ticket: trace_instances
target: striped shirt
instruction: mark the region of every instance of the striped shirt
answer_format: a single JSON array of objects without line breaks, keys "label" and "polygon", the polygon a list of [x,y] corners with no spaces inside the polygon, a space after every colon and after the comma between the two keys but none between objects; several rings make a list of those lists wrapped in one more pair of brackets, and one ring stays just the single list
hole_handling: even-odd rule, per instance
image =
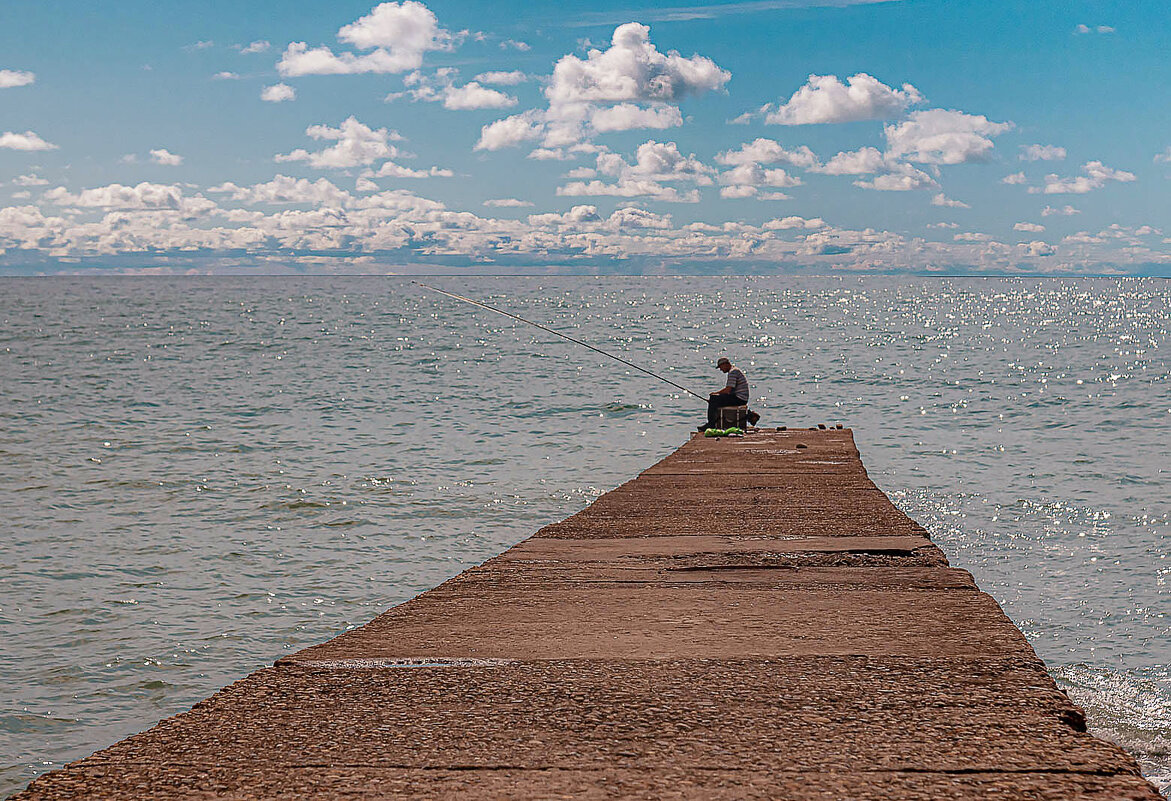
[{"label": "striped shirt", "polygon": [[749,386],[746,378],[742,371],[735,367],[733,367],[727,374],[727,380],[726,387],[731,388],[733,395],[742,402],[747,403],[749,399]]}]

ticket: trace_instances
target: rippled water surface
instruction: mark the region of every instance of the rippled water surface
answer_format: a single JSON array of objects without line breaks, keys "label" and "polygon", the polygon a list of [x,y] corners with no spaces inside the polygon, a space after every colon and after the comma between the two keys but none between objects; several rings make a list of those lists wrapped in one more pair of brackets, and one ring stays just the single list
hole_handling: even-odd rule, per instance
[{"label": "rippled water surface", "polygon": [[[569,514],[678,446],[701,415],[694,399],[569,343],[390,278],[110,279],[0,280],[0,509],[0,796],[41,772],[144,728],[283,654],[358,624]],[[434,283],[487,300],[626,356],[702,393],[721,384],[711,360],[726,352],[748,372],[765,425],[843,422],[852,427],[872,477],[1005,607],[1068,692],[1089,711],[1091,728],[1130,749],[1160,786],[1171,785],[1171,639],[1166,607],[1171,503],[1171,388],[1168,377],[1171,312],[1166,283],[1152,280],[700,279],[446,279]]]}]

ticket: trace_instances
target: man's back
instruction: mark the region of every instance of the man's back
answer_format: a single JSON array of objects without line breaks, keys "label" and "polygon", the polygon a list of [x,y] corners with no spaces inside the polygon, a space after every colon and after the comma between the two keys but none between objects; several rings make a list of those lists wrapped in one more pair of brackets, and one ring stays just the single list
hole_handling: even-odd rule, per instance
[{"label": "man's back", "polygon": [[727,375],[727,382],[726,386],[731,389],[733,395],[739,400],[744,403],[748,402],[750,395],[748,382],[743,372],[738,368],[733,366]]}]

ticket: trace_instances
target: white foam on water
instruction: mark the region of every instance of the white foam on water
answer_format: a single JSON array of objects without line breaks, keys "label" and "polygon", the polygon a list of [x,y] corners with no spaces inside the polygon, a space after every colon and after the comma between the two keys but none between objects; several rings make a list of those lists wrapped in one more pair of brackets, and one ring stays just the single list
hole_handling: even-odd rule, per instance
[{"label": "white foam on water", "polygon": [[1153,668],[1118,670],[1079,663],[1053,669],[1052,673],[1059,686],[1086,712],[1089,731],[1115,743],[1134,755],[1139,762],[1145,776],[1166,795],[1171,789],[1171,671],[1165,666]]}]

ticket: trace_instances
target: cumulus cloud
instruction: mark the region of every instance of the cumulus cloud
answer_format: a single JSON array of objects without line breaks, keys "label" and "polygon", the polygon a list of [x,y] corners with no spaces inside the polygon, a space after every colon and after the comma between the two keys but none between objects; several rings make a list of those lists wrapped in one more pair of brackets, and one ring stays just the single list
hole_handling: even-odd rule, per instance
[{"label": "cumulus cloud", "polygon": [[191,215],[205,214],[217,208],[215,203],[201,196],[185,197],[182,187],[178,185],[168,185],[142,182],[134,186],[128,186],[116,183],[100,187],[85,189],[77,193],[71,193],[62,186],[47,191],[44,195],[44,200],[59,206],[80,208],[169,210]]},{"label": "cumulus cloud", "polygon": [[1080,213],[1081,211],[1069,205],[1067,205],[1061,208],[1056,208],[1047,206],[1042,210],[1041,215],[1044,217],[1055,216],[1072,216]]},{"label": "cumulus cloud", "polygon": [[297,149],[287,154],[277,155],[274,160],[278,162],[306,161],[313,168],[331,168],[342,169],[368,165],[380,159],[387,159],[397,157],[399,150],[389,141],[401,139],[398,134],[385,128],[372,129],[351,116],[335,129],[325,125],[308,126],[305,134],[316,140],[335,141],[335,144],[320,151],[311,153],[303,149]]},{"label": "cumulus cloud", "polygon": [[858,73],[846,79],[845,83],[833,75],[810,75],[807,83],[795,92],[787,102],[774,109],[766,106],[765,122],[770,124],[795,125],[834,123],[895,118],[901,116],[909,106],[922,103],[924,99],[917,89],[909,83],[902,86],[901,90],[886,85],[867,73]]},{"label": "cumulus cloud", "polygon": [[534,109],[484,126],[475,149],[493,150],[514,145],[526,140],[539,139],[544,148],[558,148],[587,140],[599,133],[638,129],[663,129],[681,124],[682,116],[675,104],[685,97],[719,89],[730,79],[730,74],[702,55],[685,57],[674,51],[663,53],[650,41],[648,27],[635,23],[629,23],[615,28],[609,49],[590,49],[584,59],[570,53],[558,60],[544,93],[549,106],[545,109]]},{"label": "cumulus cloud", "polygon": [[1036,240],[1026,243],[1021,243],[1020,247],[1031,256],[1038,257],[1052,256],[1056,253],[1056,249],[1051,245],[1043,241]]},{"label": "cumulus cloud", "polygon": [[1091,161],[1082,166],[1083,175],[1064,178],[1054,174],[1045,176],[1043,187],[1030,187],[1029,193],[1060,194],[1082,194],[1102,188],[1109,182],[1133,182],[1137,177],[1132,173],[1107,167],[1101,161]]},{"label": "cumulus cloud", "polygon": [[255,54],[265,52],[270,49],[271,43],[266,40],[256,40],[244,46],[237,45],[236,47],[242,55]]},{"label": "cumulus cloud", "polygon": [[1018,222],[1013,225],[1013,230],[1032,233],[1040,233],[1045,231],[1046,229],[1044,225],[1028,222]]},{"label": "cumulus cloud", "polygon": [[281,75],[287,77],[368,73],[397,73],[420,68],[425,52],[454,49],[455,36],[441,28],[434,13],[423,4],[414,0],[406,0],[402,3],[385,2],[378,5],[367,15],[341,28],[336,37],[362,51],[370,51],[360,55],[352,52],[335,53],[327,46],[311,48],[304,42],[293,42],[288,45],[277,66]]},{"label": "cumulus cloud", "polygon": [[801,185],[801,179],[786,172],[783,168],[767,169],[756,163],[749,162],[722,172],[719,177],[720,183],[725,185],[754,186],[767,186],[781,188],[786,188]]},{"label": "cumulus cloud", "polygon": [[555,66],[551,82],[546,89],[546,95],[552,103],[647,101],[673,101],[690,94],[720,89],[731,77],[729,72],[720,68],[709,58],[698,55],[685,57],[674,51],[663,54],[650,41],[648,27],[637,23],[628,23],[615,28],[610,47],[606,50],[591,49],[584,60],[571,54],[562,57]]},{"label": "cumulus cloud", "polygon": [[323,178],[313,181],[281,175],[278,175],[270,181],[247,186],[239,186],[230,182],[209,188],[209,192],[228,195],[232,200],[249,204],[281,205],[286,204],[319,204],[342,205],[351,198],[349,193],[342,190],[329,181]]},{"label": "cumulus cloud", "polygon": [[762,227],[766,230],[791,230],[795,229],[816,230],[821,229],[826,227],[826,223],[821,217],[811,218],[805,218],[798,216],[788,216],[781,219],[774,219],[766,222]]},{"label": "cumulus cloud", "polygon": [[838,153],[823,165],[815,168],[816,172],[833,175],[863,175],[876,173],[888,169],[891,165],[886,156],[876,148],[870,147],[864,147],[856,151],[847,151]]},{"label": "cumulus cloud", "polygon": [[790,199],[788,195],[781,192],[760,192],[758,187],[785,188],[801,185],[801,179],[790,174],[783,168],[767,168],[761,165],[781,163],[807,168],[817,167],[818,163],[816,156],[805,145],[790,151],[773,140],[758,138],[752,142],[743,144],[739,149],[725,151],[716,155],[716,162],[731,167],[720,174],[719,181],[723,186],[719,195],[724,198],[742,198],[755,197],[768,200]]},{"label": "cumulus cloud", "polygon": [[523,41],[512,39],[506,39],[500,43],[500,49],[511,49],[523,52],[531,50],[531,46],[527,43]]},{"label": "cumulus cloud", "polygon": [[166,166],[178,166],[183,163],[184,157],[170,152],[164,148],[154,149],[149,151],[151,161],[156,164]]},{"label": "cumulus cloud", "polygon": [[968,209],[971,208],[969,204],[956,200],[948,198],[944,193],[939,193],[934,195],[931,201],[931,205],[939,207]]},{"label": "cumulus cloud", "polygon": [[516,70],[514,71],[491,71],[480,73],[475,76],[474,80],[482,84],[509,85],[517,85],[526,81],[529,77],[522,71]]},{"label": "cumulus cloud", "polygon": [[34,174],[20,175],[11,182],[16,186],[29,187],[48,185],[48,181]]},{"label": "cumulus cloud", "polygon": [[1171,163],[1171,145],[1163,152],[1154,156],[1154,163]]},{"label": "cumulus cloud", "polygon": [[474,80],[458,87],[455,83],[456,70],[449,68],[444,68],[436,71],[435,76],[425,76],[417,71],[407,76],[404,80],[413,99],[418,101],[439,102],[446,108],[454,110],[497,109],[510,107],[517,104],[516,98],[497,90],[486,87]]},{"label": "cumulus cloud", "polygon": [[448,177],[454,177],[453,170],[433,166],[427,169],[414,169],[402,166],[393,162],[387,161],[380,166],[374,177],[413,178]]},{"label": "cumulus cloud", "polygon": [[30,85],[34,83],[36,78],[35,73],[28,71],[2,69],[0,72],[0,89],[20,87]]},{"label": "cumulus cloud", "polygon": [[598,175],[614,178],[613,184],[600,180],[570,182],[557,190],[559,195],[572,196],[594,196],[607,195],[625,197],[643,196],[669,202],[696,202],[699,194],[694,190],[682,193],[674,187],[663,186],[664,183],[685,182],[703,186],[713,185],[714,169],[704,164],[693,155],[685,155],[680,152],[676,143],[650,140],[637,147],[634,163],[630,163],[617,153],[603,152],[596,155],[596,169],[576,173],[583,177]]},{"label": "cumulus cloud", "polygon": [[1077,25],[1074,30],[1074,35],[1084,35],[1093,33],[1104,34],[1115,33],[1115,28],[1111,26],[1105,25],[1090,26],[1083,23]]},{"label": "cumulus cloud", "polygon": [[237,73],[229,71],[221,71],[213,75],[213,80],[237,80],[241,77]]},{"label": "cumulus cloud", "polygon": [[890,171],[878,175],[870,180],[856,180],[853,185],[863,188],[881,191],[909,191],[938,189],[939,185],[931,176],[909,164],[901,163],[888,163],[885,169]]},{"label": "cumulus cloud", "polygon": [[1040,161],[1061,160],[1066,158],[1067,153],[1064,147],[1050,145],[1033,144],[1021,147],[1020,159],[1026,161]]},{"label": "cumulus cloud", "polygon": [[0,148],[24,151],[44,151],[57,149],[56,145],[51,144],[32,131],[22,133],[8,132],[0,134]]},{"label": "cumulus cloud", "polygon": [[952,110],[930,109],[911,113],[907,121],[884,127],[888,156],[915,162],[937,165],[950,165],[987,160],[994,145],[990,139],[1013,128],[1012,123],[995,123],[980,115],[972,115]]},{"label": "cumulus cloud", "polygon": [[529,215],[528,220],[530,225],[542,227],[548,226],[579,225],[590,223],[600,223],[602,219],[598,212],[598,208],[593,205],[578,205],[573,207],[566,213],[552,213]]},{"label": "cumulus cloud", "polygon": [[273,103],[277,103],[295,100],[296,93],[294,88],[284,83],[279,83],[265,87],[262,91],[260,97],[262,101]]},{"label": "cumulus cloud", "polygon": [[758,138],[752,142],[743,144],[739,149],[721,152],[715,158],[717,163],[728,166],[734,166],[746,164],[765,164],[782,163],[804,169],[818,168],[819,162],[815,154],[806,146],[800,146],[791,150],[786,148],[774,140]]},{"label": "cumulus cloud", "polygon": [[1009,185],[1022,185],[1027,183],[1027,179],[1024,172],[1016,172],[1018,173],[1011,174],[1001,179],[1001,183]]},{"label": "cumulus cloud", "polygon": [[642,106],[630,103],[623,103],[617,105],[593,110],[590,115],[590,124],[593,130],[600,133],[640,129],[664,129],[682,125],[682,116],[678,107],[665,104],[657,104]]},{"label": "cumulus cloud", "polygon": [[497,198],[484,201],[483,205],[487,207],[504,208],[510,208],[531,207],[535,204],[531,202],[514,198]]}]

